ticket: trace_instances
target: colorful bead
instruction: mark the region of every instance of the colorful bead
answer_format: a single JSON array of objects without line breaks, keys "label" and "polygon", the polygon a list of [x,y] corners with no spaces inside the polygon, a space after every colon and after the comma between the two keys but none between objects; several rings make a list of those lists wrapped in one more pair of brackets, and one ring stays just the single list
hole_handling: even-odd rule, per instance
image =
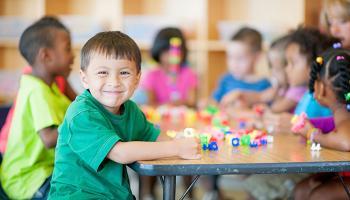
[{"label": "colorful bead", "polygon": [[231,142],[232,146],[236,147],[240,145],[240,141],[239,138],[232,138]]},{"label": "colorful bead", "polygon": [[217,151],[218,150],[218,146],[216,142],[211,142],[208,147],[210,151]]},{"label": "colorful bead", "polygon": [[321,65],[323,64],[323,58],[319,56],[319,57],[316,58],[316,62]]}]

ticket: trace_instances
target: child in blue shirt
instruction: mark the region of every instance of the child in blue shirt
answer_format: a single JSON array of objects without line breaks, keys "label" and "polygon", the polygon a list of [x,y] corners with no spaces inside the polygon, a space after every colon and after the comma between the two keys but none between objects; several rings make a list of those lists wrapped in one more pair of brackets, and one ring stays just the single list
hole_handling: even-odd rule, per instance
[{"label": "child in blue shirt", "polygon": [[233,36],[230,43],[227,48],[227,53],[228,73],[226,74],[220,79],[219,84],[213,94],[213,98],[218,102],[222,101],[225,95],[228,95],[229,93],[239,89],[241,90],[258,91],[262,91],[270,87],[271,85],[268,80],[264,78],[262,79],[254,75],[254,68],[258,60],[262,50],[262,37],[260,33],[256,30],[248,27],[244,27],[235,34]]},{"label": "child in blue shirt", "polygon": [[55,165],[52,179],[49,199],[133,199],[126,170],[126,164],[141,160],[150,160],[160,158],[176,156],[185,159],[200,159],[200,146],[196,138],[188,138],[164,141],[165,137],[159,137],[159,130],[146,120],[145,116],[133,101],[128,100],[133,94],[139,82],[141,72],[141,53],[135,42],[129,36],[117,31],[99,33],[87,41],[81,52],[81,82],[86,89],[69,107],[63,122],[59,129],[59,135],[56,150]]}]

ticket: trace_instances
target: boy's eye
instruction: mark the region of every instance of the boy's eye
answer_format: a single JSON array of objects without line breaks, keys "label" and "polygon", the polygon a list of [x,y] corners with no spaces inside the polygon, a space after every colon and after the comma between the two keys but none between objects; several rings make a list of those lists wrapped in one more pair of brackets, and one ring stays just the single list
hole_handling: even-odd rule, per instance
[{"label": "boy's eye", "polygon": [[106,71],[100,71],[96,74],[101,75],[107,75],[109,73]]},{"label": "boy's eye", "polygon": [[122,75],[129,75],[131,73],[127,71],[123,71],[119,73]]}]

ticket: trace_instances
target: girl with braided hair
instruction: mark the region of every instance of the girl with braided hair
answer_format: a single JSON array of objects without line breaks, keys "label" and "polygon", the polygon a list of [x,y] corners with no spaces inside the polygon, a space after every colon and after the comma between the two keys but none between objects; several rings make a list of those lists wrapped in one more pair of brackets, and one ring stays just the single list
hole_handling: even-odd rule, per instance
[{"label": "girl with braided hair", "polygon": [[[310,79],[309,88],[318,102],[322,105],[330,108],[334,116],[335,128],[334,130],[327,134],[322,134],[321,130],[317,129],[309,122],[307,122],[305,127],[297,133],[304,137],[320,144],[324,147],[341,151],[350,151],[350,66],[350,51],[343,49],[330,49],[321,56],[319,56],[313,64],[310,73]],[[296,187],[294,193],[296,199],[346,199],[346,193],[343,187],[342,182],[338,180],[335,173],[315,174],[303,180]],[[350,186],[350,178],[349,173],[342,173],[341,176],[344,176],[344,181],[346,185]]]}]

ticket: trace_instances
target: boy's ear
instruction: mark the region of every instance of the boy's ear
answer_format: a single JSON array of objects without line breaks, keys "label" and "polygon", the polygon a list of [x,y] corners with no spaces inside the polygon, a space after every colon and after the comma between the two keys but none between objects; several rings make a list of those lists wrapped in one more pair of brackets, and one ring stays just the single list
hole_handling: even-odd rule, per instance
[{"label": "boy's ear", "polygon": [[39,48],[37,56],[37,60],[40,64],[41,63],[47,64],[50,60],[50,53],[47,48]]},{"label": "boy's ear", "polygon": [[87,77],[84,71],[80,69],[80,79],[82,84],[85,89],[89,89],[87,78]]},{"label": "boy's ear", "polygon": [[136,84],[137,86],[140,82],[141,76],[141,71],[137,74],[136,80]]}]

